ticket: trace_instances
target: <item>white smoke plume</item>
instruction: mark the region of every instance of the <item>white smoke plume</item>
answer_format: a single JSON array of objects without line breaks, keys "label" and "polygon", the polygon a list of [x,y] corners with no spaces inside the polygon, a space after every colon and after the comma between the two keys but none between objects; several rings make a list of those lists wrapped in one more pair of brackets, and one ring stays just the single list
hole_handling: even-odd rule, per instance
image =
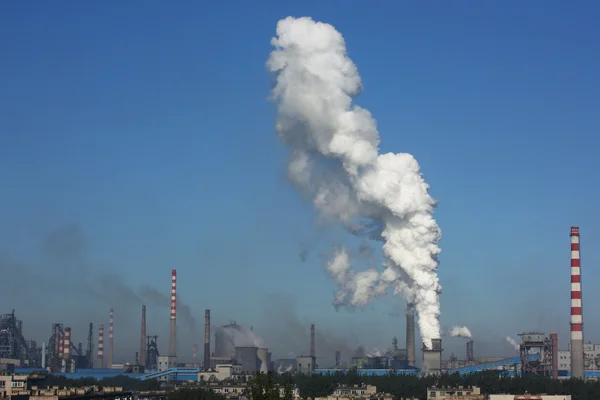
[{"label": "white smoke plume", "polygon": [[519,343],[512,338],[508,336],[507,335],[506,340],[507,342],[513,347],[515,351],[519,351],[520,350],[520,346]]},{"label": "white smoke plume", "polygon": [[335,306],[361,307],[390,288],[415,304],[421,336],[425,345],[431,349],[431,340],[440,337],[439,315],[441,286],[437,275],[439,248],[437,244],[441,237],[441,230],[432,215],[437,203],[429,194],[418,163],[412,155],[405,153],[379,154],[379,135],[375,121],[368,110],[352,104],[352,98],[360,93],[362,86],[357,68],[347,54],[344,38],[332,25],[316,22],[307,17],[297,18],[289,17],[277,22],[277,36],[272,39],[273,50],[266,65],[275,76],[272,98],[277,106],[276,132],[288,147],[291,155],[288,167],[289,178],[305,195],[309,196],[322,217],[340,222],[350,233],[383,242],[382,248],[385,259],[383,272],[374,271],[354,272],[350,267],[350,259],[345,249],[339,248],[327,268],[339,286]]},{"label": "white smoke plume", "polygon": [[472,335],[469,329],[465,326],[453,326],[450,330],[449,334],[452,338],[453,337],[472,338]]}]

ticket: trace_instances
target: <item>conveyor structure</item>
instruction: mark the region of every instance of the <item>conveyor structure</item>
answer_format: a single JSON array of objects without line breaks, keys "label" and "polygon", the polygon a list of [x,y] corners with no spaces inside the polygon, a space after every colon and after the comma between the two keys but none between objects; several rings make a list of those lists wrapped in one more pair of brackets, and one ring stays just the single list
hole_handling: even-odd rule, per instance
[{"label": "conveyor structure", "polygon": [[[492,362],[474,365],[453,369],[446,371],[450,374],[459,373],[460,375],[464,375],[477,372],[488,370],[496,369],[502,367],[506,367],[521,364],[521,357],[515,357]],[[541,358],[539,354],[532,354],[527,356],[528,361],[537,361]]]}]

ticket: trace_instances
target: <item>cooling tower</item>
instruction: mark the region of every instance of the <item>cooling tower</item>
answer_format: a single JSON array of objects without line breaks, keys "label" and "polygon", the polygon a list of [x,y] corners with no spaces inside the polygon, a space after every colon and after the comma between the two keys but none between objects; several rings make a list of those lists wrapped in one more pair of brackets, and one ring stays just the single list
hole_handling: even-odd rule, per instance
[{"label": "cooling tower", "polygon": [[584,358],[582,306],[582,298],[580,254],[580,244],[579,227],[571,227],[571,297],[571,378],[584,379]]},{"label": "cooling tower", "polygon": [[257,351],[257,357],[259,361],[260,365],[259,366],[259,371],[261,372],[268,373],[269,369],[269,362],[268,349],[264,348],[258,348]]},{"label": "cooling tower", "polygon": [[422,369],[422,373],[426,375],[437,375],[441,374],[442,346],[441,339],[432,339],[432,348],[428,349],[424,344],[422,350],[423,356]]},{"label": "cooling tower", "polygon": [[258,347],[235,347],[235,357],[237,364],[241,365],[242,369],[242,373],[249,374],[254,374],[259,370]]},{"label": "cooling tower", "polygon": [[415,366],[416,361],[415,330],[415,316],[413,311],[409,310],[406,315],[406,341],[407,357],[408,365]]}]

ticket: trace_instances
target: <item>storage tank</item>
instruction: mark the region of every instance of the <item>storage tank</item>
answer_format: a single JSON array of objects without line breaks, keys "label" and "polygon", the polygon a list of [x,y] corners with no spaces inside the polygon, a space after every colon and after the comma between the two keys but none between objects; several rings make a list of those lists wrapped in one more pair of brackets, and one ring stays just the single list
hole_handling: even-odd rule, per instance
[{"label": "storage tank", "polygon": [[269,370],[269,358],[268,349],[264,348],[258,348],[257,351],[257,355],[259,362],[259,371],[262,372],[267,373]]},{"label": "storage tank", "polygon": [[240,364],[243,372],[252,374],[258,371],[260,367],[259,360],[257,355],[258,351],[258,347],[235,347],[235,358],[238,364]]}]

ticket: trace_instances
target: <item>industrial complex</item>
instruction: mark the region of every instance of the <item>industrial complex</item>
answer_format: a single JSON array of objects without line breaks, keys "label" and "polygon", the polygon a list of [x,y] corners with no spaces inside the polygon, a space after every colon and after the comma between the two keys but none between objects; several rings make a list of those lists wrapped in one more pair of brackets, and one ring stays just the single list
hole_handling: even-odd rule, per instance
[{"label": "industrial complex", "polygon": [[0,370],[18,373],[42,372],[75,378],[84,377],[104,378],[124,374],[138,379],[189,380],[222,379],[268,371],[308,374],[323,374],[354,371],[362,375],[385,375],[390,373],[410,375],[452,373],[466,374],[486,370],[497,370],[506,375],[540,375],[558,379],[570,377],[592,379],[600,379],[600,344],[584,343],[583,330],[579,227],[570,228],[570,296],[571,310],[570,317],[571,335],[568,350],[558,349],[558,337],[556,333],[526,332],[520,333],[519,356],[510,358],[478,359],[475,355],[474,341],[470,340],[466,343],[464,358],[460,359],[453,355],[443,360],[442,338],[434,339],[431,347],[422,346],[420,359],[416,358],[415,314],[409,310],[406,314],[405,347],[400,349],[396,336],[392,339],[390,349],[383,353],[369,354],[359,347],[351,359],[342,361],[339,350],[329,356],[335,356],[334,365],[319,366],[314,324],[310,326],[310,341],[307,345],[307,354],[291,358],[273,359],[268,347],[252,328],[232,322],[211,331],[211,312],[206,308],[203,356],[202,361],[196,362],[199,347],[194,345],[194,363],[177,362],[177,272],[174,268],[171,273],[171,283],[169,323],[170,329],[168,350],[162,354],[157,345],[157,336],[148,334],[146,324],[146,305],[141,307],[140,347],[135,359],[125,365],[113,363],[114,339],[114,309],[108,309],[108,339],[105,343],[105,326],[89,323],[86,343],[73,343],[71,328],[62,323],[51,324],[48,340],[39,343],[25,339],[23,325],[14,312],[0,315]]}]

